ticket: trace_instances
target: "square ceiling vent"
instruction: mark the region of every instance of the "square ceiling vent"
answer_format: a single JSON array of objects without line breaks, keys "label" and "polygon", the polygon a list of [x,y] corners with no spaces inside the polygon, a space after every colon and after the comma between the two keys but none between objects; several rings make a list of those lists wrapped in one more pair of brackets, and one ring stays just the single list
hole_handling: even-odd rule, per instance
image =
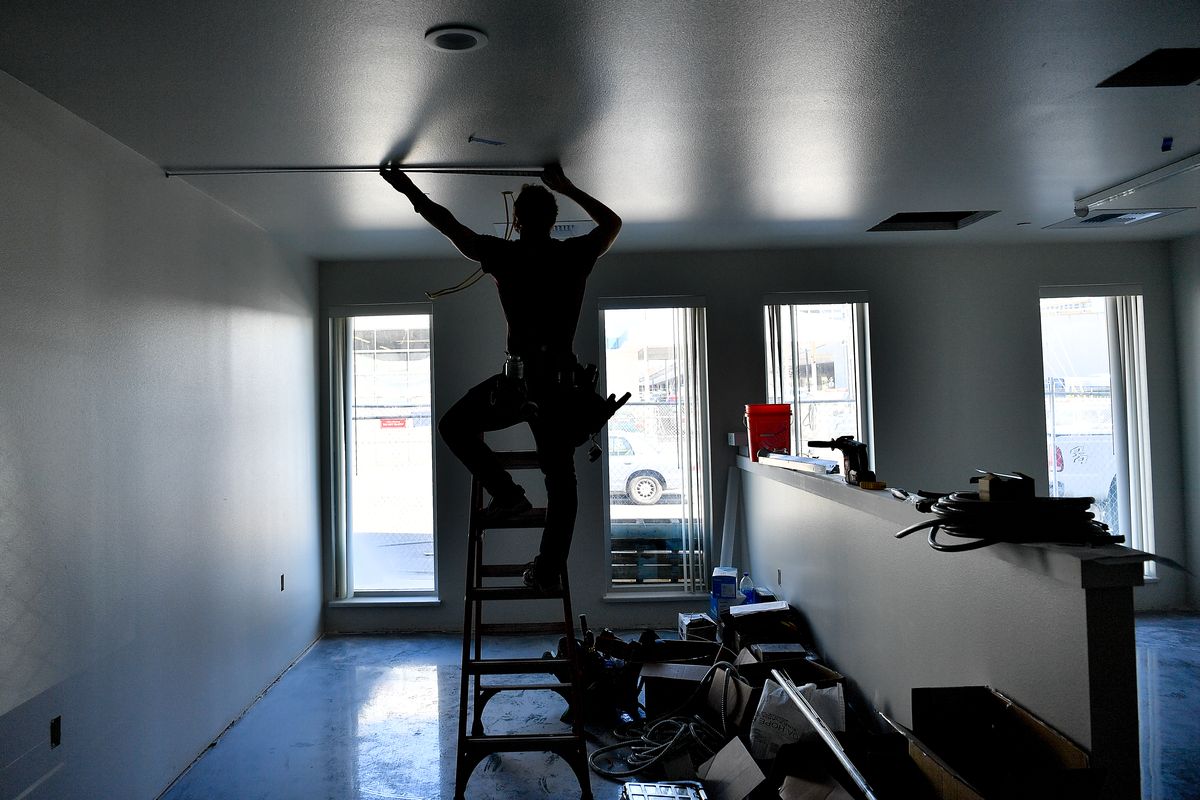
[{"label": "square ceiling vent", "polygon": [[[597,227],[597,223],[592,220],[559,220],[551,230],[551,237],[557,239],[565,239],[583,235]],[[506,222],[494,222],[494,228],[496,235],[502,238],[506,235],[507,228]],[[514,230],[513,237],[520,238]]]},{"label": "square ceiling vent", "polygon": [[902,212],[895,214],[872,227],[867,231],[915,231],[938,230],[958,230],[999,212],[995,210],[978,211]]},{"label": "square ceiling vent", "polygon": [[1081,229],[1118,228],[1150,221],[1190,209],[1184,208],[1166,208],[1162,209],[1116,209],[1109,211],[1095,211],[1084,217],[1075,216],[1057,223],[1045,227],[1044,229],[1062,229],[1066,228]]},{"label": "square ceiling vent", "polygon": [[1200,48],[1163,48],[1154,51],[1099,83],[1096,88],[1185,86],[1200,80]]}]

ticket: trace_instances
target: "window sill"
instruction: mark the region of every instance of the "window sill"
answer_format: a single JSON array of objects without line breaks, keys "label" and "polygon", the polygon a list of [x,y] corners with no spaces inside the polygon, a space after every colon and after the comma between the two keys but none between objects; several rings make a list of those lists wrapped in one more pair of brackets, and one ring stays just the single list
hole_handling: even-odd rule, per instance
[{"label": "window sill", "polygon": [[650,602],[704,602],[707,607],[708,592],[694,592],[694,593],[674,591],[667,592],[647,591],[632,591],[628,592],[608,592],[602,598],[604,602],[620,603],[631,602],[645,603]]},{"label": "window sill", "polygon": [[437,596],[427,595],[414,596],[402,595],[380,595],[378,596],[358,596],[344,599],[329,601],[327,606],[331,608],[350,608],[389,607],[426,607],[441,606],[441,601]]}]

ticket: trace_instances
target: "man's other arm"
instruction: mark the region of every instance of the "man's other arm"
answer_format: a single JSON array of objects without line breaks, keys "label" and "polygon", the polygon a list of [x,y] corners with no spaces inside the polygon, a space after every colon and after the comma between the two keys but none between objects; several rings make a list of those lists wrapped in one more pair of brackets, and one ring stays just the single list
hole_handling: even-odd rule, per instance
[{"label": "man's other arm", "polygon": [[415,211],[419,214],[431,225],[449,239],[462,255],[476,262],[483,260],[486,239],[458,221],[449,210],[428,198],[399,167],[385,165],[380,168],[380,175],[397,191],[405,195],[411,202]]},{"label": "man's other arm", "polygon": [[555,164],[544,167],[542,182],[550,189],[567,197],[579,205],[597,224],[597,228],[585,235],[587,238],[593,240],[598,248],[597,256],[604,254],[614,242],[622,226],[622,220],[618,215],[601,202],[575,186],[565,175],[560,165]]}]

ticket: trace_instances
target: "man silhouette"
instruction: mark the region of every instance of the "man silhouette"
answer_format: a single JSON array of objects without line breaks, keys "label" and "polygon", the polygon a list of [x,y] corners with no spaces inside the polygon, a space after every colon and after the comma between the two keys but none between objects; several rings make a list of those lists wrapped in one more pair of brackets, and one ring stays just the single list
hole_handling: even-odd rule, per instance
[{"label": "man silhouette", "polygon": [[[586,280],[599,257],[607,251],[620,231],[621,219],[605,205],[576,187],[556,164],[544,168],[543,186],[525,184],[515,201],[513,227],[521,237],[513,241],[476,233],[458,221],[449,210],[429,199],[398,166],[384,165],[380,172],[384,179],[413,203],[413,209],[494,279],[508,327],[504,370],[474,387],[442,416],[438,428],[447,445],[492,496],[485,514],[496,520],[531,509],[523,489],[515,483],[483,440],[482,433],[506,428],[523,421],[530,425],[547,491],[546,522],[537,557],[526,567],[525,584],[547,591],[557,589],[569,549],[577,510],[577,488],[573,451],[611,415],[614,405],[598,423],[594,409],[581,408],[579,398],[594,396],[573,351],[573,340],[581,309]],[[549,188],[576,202],[598,225],[586,235],[555,241],[550,234],[557,217],[557,202]]]}]

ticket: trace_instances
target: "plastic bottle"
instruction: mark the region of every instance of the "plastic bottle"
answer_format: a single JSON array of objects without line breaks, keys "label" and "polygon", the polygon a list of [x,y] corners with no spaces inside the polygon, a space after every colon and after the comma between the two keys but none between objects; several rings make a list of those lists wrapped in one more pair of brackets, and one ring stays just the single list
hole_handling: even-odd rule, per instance
[{"label": "plastic bottle", "polygon": [[739,592],[743,595],[745,604],[749,604],[755,602],[754,597],[754,590],[755,584],[748,572],[744,572],[739,583]]}]

